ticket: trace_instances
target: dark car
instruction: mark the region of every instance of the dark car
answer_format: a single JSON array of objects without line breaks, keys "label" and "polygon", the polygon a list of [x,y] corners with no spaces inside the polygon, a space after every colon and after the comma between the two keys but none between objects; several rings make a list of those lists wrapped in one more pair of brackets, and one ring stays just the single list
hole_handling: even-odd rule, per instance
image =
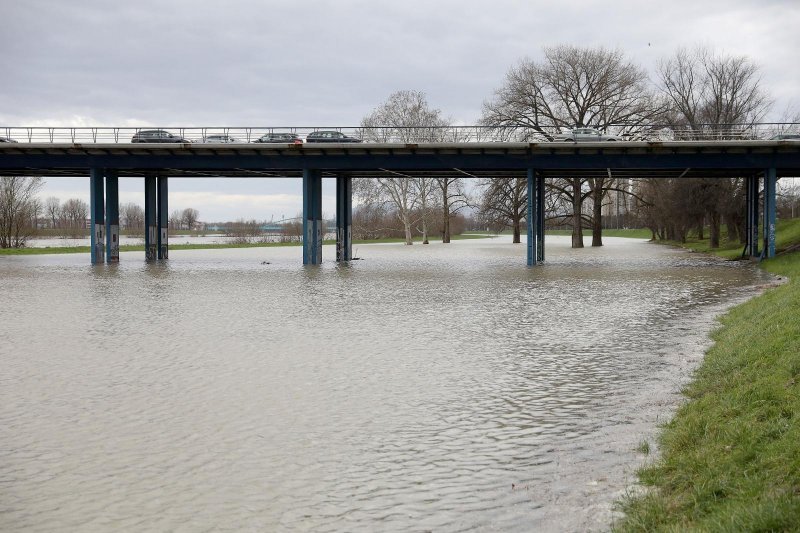
[{"label": "dark car", "polygon": [[316,131],[309,133],[306,139],[306,143],[362,143],[361,139],[350,137],[338,131],[326,131]]},{"label": "dark car", "polygon": [[770,140],[800,140],[800,134],[789,133],[785,133],[783,134],[777,134],[770,138]]},{"label": "dark car", "polygon": [[182,137],[174,135],[168,131],[162,130],[142,130],[133,135],[131,142],[134,143],[190,143],[191,141]]},{"label": "dark car", "polygon": [[270,143],[293,144],[302,144],[302,139],[295,134],[289,133],[268,133],[252,142],[259,143]]},{"label": "dark car", "polygon": [[0,143],[17,143],[18,141],[8,137],[4,137],[0,136]]}]

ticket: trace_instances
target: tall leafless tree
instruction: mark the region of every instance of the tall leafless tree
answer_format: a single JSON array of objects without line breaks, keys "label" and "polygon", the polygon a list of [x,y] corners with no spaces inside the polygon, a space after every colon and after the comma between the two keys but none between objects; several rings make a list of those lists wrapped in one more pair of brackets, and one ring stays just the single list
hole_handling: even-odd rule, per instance
[{"label": "tall leafless tree", "polygon": [[[762,86],[758,66],[745,56],[736,56],[719,53],[704,47],[691,49],[679,49],[674,55],[659,62],[658,67],[660,90],[671,105],[666,115],[678,138],[701,139],[735,139],[749,136],[752,124],[762,119],[771,107],[772,100]],[[729,237],[744,239],[743,227],[744,219],[739,212],[744,209],[745,181],[741,179],[709,178],[675,185],[689,194],[694,194],[702,200],[706,220],[710,223],[710,244],[712,248],[719,247],[722,217],[729,223]],[[703,222],[699,223],[701,237]],[[693,193],[686,190],[694,186]]]},{"label": "tall leafless tree", "polygon": [[451,240],[451,217],[460,210],[468,206],[469,199],[465,190],[464,181],[461,177],[435,177],[441,195],[442,219],[442,243],[449,243]]},{"label": "tall leafless tree", "polygon": [[62,207],[62,212],[65,218],[68,222],[71,229],[84,229],[86,226],[86,220],[89,210],[88,204],[83,200],[75,198],[72,198],[65,201]]},{"label": "tall leafless tree", "polygon": [[50,219],[52,228],[57,228],[57,222],[60,216],[61,212],[61,207],[59,198],[55,197],[48,197],[45,201],[44,211],[46,216]]},{"label": "tall leafless tree", "polygon": [[480,181],[479,186],[481,190],[481,202],[479,207],[482,218],[491,226],[499,225],[512,228],[513,234],[513,243],[521,243],[521,222],[525,219],[527,212],[527,178],[488,178]]},{"label": "tall leafless tree", "polygon": [[199,210],[192,208],[185,208],[182,213],[182,221],[186,228],[192,230],[195,224],[198,220],[199,214]]},{"label": "tall leafless tree", "polygon": [[[361,121],[361,137],[375,142],[397,142],[410,143],[443,141],[447,138],[449,121],[441,116],[440,110],[429,107],[424,93],[419,91],[403,90],[391,94],[386,102],[374,110]],[[382,201],[391,205],[404,227],[406,245],[413,245],[412,228],[419,220],[422,224],[423,242],[427,245],[427,227],[428,205],[431,200],[434,183],[433,178],[396,175],[384,175],[375,178],[375,186],[369,196],[376,201]]]},{"label": "tall leafless tree", "polygon": [[[663,112],[664,106],[651,89],[646,72],[642,68],[627,60],[621,51],[602,48],[582,48],[574,46],[562,45],[544,49],[544,58],[541,62],[525,59],[508,71],[504,85],[495,92],[493,99],[484,103],[481,124],[496,129],[503,137],[528,141],[550,139],[561,128],[590,127],[606,130],[618,124],[630,130],[641,127],[653,121]],[[572,213],[573,247],[583,247],[581,205],[576,204]],[[575,190],[571,193],[573,200],[583,196],[585,180],[572,179],[565,182]],[[599,206],[607,191],[604,186],[589,191]]]},{"label": "tall leafless tree", "polygon": [[144,225],[144,210],[140,205],[131,202],[122,205],[120,211],[123,226],[128,230],[137,229],[142,229]]},{"label": "tall leafless tree", "polygon": [[43,185],[43,180],[39,177],[29,177],[7,176],[0,178],[0,248],[23,247],[32,233],[33,229],[30,224],[32,213],[35,208],[34,204],[38,201],[36,195]]},{"label": "tall leafless tree", "polygon": [[666,118],[672,126],[689,128],[688,138],[738,138],[748,127],[762,119],[772,105],[772,100],[762,87],[758,66],[745,56],[735,56],[717,53],[707,48],[699,47],[692,50],[681,48],[671,57],[661,60],[658,64],[659,87],[669,106]]}]

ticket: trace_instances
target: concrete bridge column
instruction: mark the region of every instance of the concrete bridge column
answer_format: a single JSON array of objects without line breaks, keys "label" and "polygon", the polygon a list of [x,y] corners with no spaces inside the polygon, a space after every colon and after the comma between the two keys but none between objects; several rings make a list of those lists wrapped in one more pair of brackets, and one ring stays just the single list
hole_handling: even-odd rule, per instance
[{"label": "concrete bridge column", "polygon": [[537,260],[541,262],[545,260],[545,181],[544,176],[536,176],[537,219]]},{"label": "concrete bridge column", "polygon": [[321,187],[322,183],[321,172],[315,169],[304,169],[303,174],[303,263],[313,265],[322,264],[322,206]]},{"label": "concrete bridge column", "polygon": [[168,209],[168,178],[165,176],[157,176],[157,215],[158,223],[157,246],[157,255],[158,259],[168,259],[168,222],[169,218]]},{"label": "concrete bridge column", "polygon": [[763,243],[764,249],[762,253],[762,257],[771,258],[775,256],[776,195],[776,186],[777,180],[775,168],[769,168],[765,170],[764,189],[764,202]]},{"label": "concrete bridge column", "polygon": [[759,231],[758,233],[759,225],[759,180],[758,176],[751,176],[746,178],[746,255],[751,258],[755,258],[759,256],[758,245]]},{"label": "concrete bridge column", "polygon": [[337,200],[336,209],[337,241],[336,245],[337,261],[349,261],[352,257],[352,236],[351,232],[352,220],[352,178],[349,176],[337,176],[336,181],[336,196]]},{"label": "concrete bridge column", "polygon": [[157,197],[157,179],[155,175],[147,175],[144,182],[145,188],[145,247],[146,261],[152,261],[157,259],[158,253]]},{"label": "concrete bridge column", "polygon": [[106,261],[109,263],[119,263],[119,239],[120,235],[119,220],[118,178],[116,170],[106,170],[105,174],[106,192],[106,220],[105,224],[106,236]]},{"label": "concrete bridge column", "polygon": [[536,265],[539,258],[539,213],[538,186],[536,172],[534,169],[528,169],[527,174],[527,213],[526,217],[527,223],[527,262],[528,266],[532,266]]},{"label": "concrete bridge column", "polygon": [[97,168],[90,168],[90,233],[91,245],[90,252],[92,264],[104,263],[105,259],[104,254],[105,249],[104,231],[105,227],[104,208],[104,194],[103,169]]}]

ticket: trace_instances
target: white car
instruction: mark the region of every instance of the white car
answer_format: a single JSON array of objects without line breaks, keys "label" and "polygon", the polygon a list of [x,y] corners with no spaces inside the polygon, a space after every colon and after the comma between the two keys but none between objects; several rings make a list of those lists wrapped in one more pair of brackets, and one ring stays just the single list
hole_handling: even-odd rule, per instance
[{"label": "white car", "polygon": [[603,134],[599,130],[592,128],[577,128],[570,131],[557,134],[553,137],[553,142],[591,142],[614,141],[620,141],[624,140],[621,136]]},{"label": "white car", "polygon": [[206,143],[241,143],[241,141],[231,136],[227,135],[209,135],[205,137],[199,142]]}]

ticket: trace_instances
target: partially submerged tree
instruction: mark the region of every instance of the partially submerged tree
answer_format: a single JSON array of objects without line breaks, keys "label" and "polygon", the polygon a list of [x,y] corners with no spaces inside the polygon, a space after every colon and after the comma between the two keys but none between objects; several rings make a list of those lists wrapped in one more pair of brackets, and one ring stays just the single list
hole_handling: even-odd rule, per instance
[{"label": "partially submerged tree", "polygon": [[[626,129],[641,128],[656,119],[663,110],[663,105],[654,95],[649,85],[647,73],[643,69],[626,59],[621,51],[602,48],[585,48],[563,45],[544,49],[544,58],[541,62],[525,59],[508,71],[504,85],[496,91],[493,99],[484,103],[481,123],[496,130],[505,138],[527,141],[549,139],[562,128],[591,127],[605,130],[624,123]],[[573,247],[582,247],[582,204],[575,203],[572,211]],[[566,181],[563,190],[572,189],[571,198],[576,201],[582,197],[586,181],[576,178]],[[590,186],[590,194],[598,207],[601,203],[612,182]],[[601,244],[600,235],[601,227],[598,214],[597,239],[596,243]]]},{"label": "partially submerged tree", "polygon": [[527,214],[527,178],[487,178],[478,183],[481,190],[481,201],[479,207],[482,218],[489,226],[511,227],[513,232],[513,243],[521,243],[521,224]]},{"label": "partially submerged tree", "polygon": [[[410,143],[443,141],[446,137],[449,121],[442,117],[440,111],[429,107],[424,92],[405,90],[393,93],[386,102],[374,110],[361,121],[361,137],[375,142],[399,142]],[[374,179],[375,187],[368,195],[374,201],[390,204],[404,227],[406,245],[412,245],[412,227],[418,222],[422,222],[423,243],[428,244],[427,236],[429,203],[433,201],[432,194],[435,183],[432,177],[414,177],[387,173]]]}]

